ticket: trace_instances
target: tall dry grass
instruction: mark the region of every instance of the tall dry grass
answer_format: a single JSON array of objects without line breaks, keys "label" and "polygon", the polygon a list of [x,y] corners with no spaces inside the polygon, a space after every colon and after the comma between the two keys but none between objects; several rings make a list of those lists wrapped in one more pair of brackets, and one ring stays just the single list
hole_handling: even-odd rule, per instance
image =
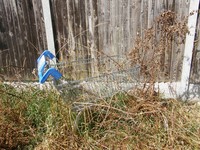
[{"label": "tall dry grass", "polygon": [[[159,63],[161,58],[162,49],[158,46],[163,44],[158,42],[158,45],[150,45],[156,40],[151,36],[154,36],[154,31],[149,29],[146,36],[142,38],[138,38],[138,43],[130,55],[133,64],[139,63],[141,66],[141,72],[144,85],[142,89],[133,89],[132,93],[126,92],[120,92],[110,97],[99,99],[94,102],[87,99],[80,99],[72,104],[63,100],[61,96],[55,91],[46,91],[28,87],[21,90],[17,90],[10,86],[2,83],[0,85],[0,149],[30,149],[43,150],[50,149],[54,150],[61,149],[114,149],[188,149],[186,150],[200,149],[200,105],[185,103],[181,101],[173,99],[162,99],[159,94],[154,91],[153,83],[158,80],[158,72],[161,68]],[[150,48],[146,46],[152,46],[155,52],[149,61],[144,61],[146,57],[146,52]],[[167,22],[174,19],[172,12],[165,12],[163,15],[168,17]],[[172,32],[170,37],[174,37],[175,34],[179,34],[179,30]],[[74,105],[78,105],[81,109],[74,109]],[[180,24],[173,23],[168,25],[176,26]],[[160,24],[166,26],[163,19]],[[141,40],[146,37],[148,38],[142,43]],[[143,51],[139,51],[141,47]],[[144,42],[149,43],[144,45]]]},{"label": "tall dry grass", "polygon": [[110,98],[95,103],[83,102],[79,102],[75,103],[82,106],[81,111],[74,111],[73,106],[62,100],[61,97],[54,92],[41,91],[33,89],[22,92],[18,92],[14,89],[5,85],[1,85],[0,88],[1,95],[0,104],[0,147],[3,149],[192,149],[200,149],[200,110],[198,105],[185,103],[174,99],[162,99],[156,95],[154,97],[150,95],[132,96],[127,93],[119,93]]}]

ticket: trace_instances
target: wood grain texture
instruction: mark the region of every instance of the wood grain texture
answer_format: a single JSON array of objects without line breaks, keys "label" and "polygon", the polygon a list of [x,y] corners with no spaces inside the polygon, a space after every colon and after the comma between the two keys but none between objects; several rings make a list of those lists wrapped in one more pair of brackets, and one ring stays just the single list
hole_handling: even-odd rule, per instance
[{"label": "wood grain texture", "polygon": [[200,17],[198,14],[198,20],[197,22],[196,33],[194,47],[193,55],[192,64],[190,79],[190,83],[200,83]]},{"label": "wood grain texture", "polygon": [[[189,0],[50,0],[56,49],[60,61],[70,62],[80,60],[91,59],[93,63],[79,63],[79,65],[72,64],[67,66],[69,68],[62,71],[64,72],[68,72],[77,78],[97,75],[103,66],[107,69],[112,68],[116,69],[114,62],[109,62],[104,58],[108,56],[116,56],[115,58],[117,62],[121,63],[121,58],[127,58],[127,54],[132,50],[135,44],[134,41],[137,35],[144,36],[144,30],[153,26],[153,22],[160,13],[166,10],[170,10],[174,11],[178,14],[178,18],[181,19],[188,14],[189,4]],[[27,68],[25,72],[31,68],[35,67],[35,61],[39,53],[46,48],[46,41],[43,18],[41,7],[41,2],[37,0],[0,0],[0,67],[4,68],[8,66],[18,66]],[[180,80],[184,44],[180,45],[174,43],[165,47],[162,63],[164,67],[163,72],[168,74],[167,80],[174,81]],[[5,69],[0,73],[4,74],[13,72],[13,70]],[[80,70],[85,70],[84,73],[77,72]],[[101,65],[103,61],[105,65]]]},{"label": "wood grain texture", "polygon": [[[189,2],[184,0],[177,1],[173,0],[59,0],[61,1],[51,0],[54,22],[54,28],[57,44],[57,48],[60,52],[60,61],[75,61],[82,58],[92,58],[94,61],[93,65],[80,66],[88,71],[88,74],[97,75],[99,70],[98,65],[98,59],[108,56],[125,57],[135,45],[134,41],[137,35],[144,36],[144,30],[152,27],[154,21],[158,15],[164,11],[169,10],[176,12],[179,20],[188,15]],[[180,79],[182,60],[184,48],[184,44],[178,46],[175,42],[169,45],[166,44],[165,52],[163,55],[163,59],[161,63],[163,64],[163,72],[168,75],[167,80],[175,81]],[[105,66],[108,70],[109,67],[115,68],[113,65],[106,61]],[[74,65],[71,69],[71,72],[81,70]]]},{"label": "wood grain texture", "polygon": [[0,55],[1,59],[0,64],[1,69],[0,72],[1,74],[5,74],[11,77],[15,77],[22,78],[26,74],[31,74],[32,70],[36,67],[36,60],[38,56],[46,47],[46,39],[44,29],[43,16],[41,8],[41,4],[40,1],[34,0],[1,0],[0,3],[0,22],[1,26],[0,37],[0,43],[4,43],[0,45]]}]

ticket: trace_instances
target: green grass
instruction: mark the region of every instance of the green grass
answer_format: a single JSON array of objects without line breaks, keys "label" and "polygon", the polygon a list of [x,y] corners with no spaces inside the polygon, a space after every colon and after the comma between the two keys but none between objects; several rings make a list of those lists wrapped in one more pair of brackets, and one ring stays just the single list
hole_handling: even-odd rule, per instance
[{"label": "green grass", "polygon": [[160,96],[142,95],[138,94],[137,97],[131,96],[126,93],[119,93],[110,98],[104,99],[94,104],[88,103],[86,99],[82,103],[79,98],[77,103],[83,106],[82,111],[74,111],[72,105],[63,100],[61,96],[54,91],[44,91],[33,89],[29,89],[18,91],[10,86],[1,84],[0,89],[0,148],[7,149],[87,149],[188,149],[200,149],[200,107],[196,105],[192,105],[171,99],[166,100],[158,97]]}]

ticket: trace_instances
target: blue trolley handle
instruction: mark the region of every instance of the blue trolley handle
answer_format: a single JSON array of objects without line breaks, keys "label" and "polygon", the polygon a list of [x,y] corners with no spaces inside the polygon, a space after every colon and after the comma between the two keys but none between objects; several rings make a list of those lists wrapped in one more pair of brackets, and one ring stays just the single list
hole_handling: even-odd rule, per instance
[{"label": "blue trolley handle", "polygon": [[47,63],[46,58],[49,58],[51,60],[55,57],[50,51],[46,50],[40,55],[40,56],[37,60],[37,65],[38,73],[39,81],[40,83],[44,83],[48,78],[50,75],[55,79],[57,80],[61,78],[62,76],[62,75],[59,71],[52,67],[52,68],[47,69],[46,73],[45,70],[46,65],[47,67]]}]

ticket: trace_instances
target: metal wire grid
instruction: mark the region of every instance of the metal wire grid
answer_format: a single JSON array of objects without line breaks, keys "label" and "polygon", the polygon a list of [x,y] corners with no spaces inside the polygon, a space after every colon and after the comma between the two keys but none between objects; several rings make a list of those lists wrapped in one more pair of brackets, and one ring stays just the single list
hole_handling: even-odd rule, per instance
[{"label": "metal wire grid", "polygon": [[[129,89],[135,85],[136,84],[139,77],[140,67],[138,66],[131,67],[127,67],[128,65],[123,68],[119,68],[120,64],[121,63],[125,64],[124,58],[117,56],[112,56],[108,57],[104,57],[99,60],[98,61],[98,68],[100,68],[98,74],[95,76],[90,76],[93,74],[88,72],[88,70],[81,66],[83,66],[83,65],[91,67],[95,67],[91,65],[93,65],[95,60],[93,59],[80,59],[76,61],[70,62],[61,62],[57,64],[59,69],[62,70],[66,71],[70,71],[69,66],[76,68],[75,73],[76,74],[84,74],[88,76],[82,77],[77,78],[77,77],[78,76],[69,78],[69,75],[58,82],[54,82],[54,85],[66,100],[71,100],[73,101],[79,99],[80,97],[87,96],[87,97],[95,99],[107,97],[111,96],[116,93],[120,91],[125,91]],[[102,66],[104,66],[107,68],[102,69]]]}]

